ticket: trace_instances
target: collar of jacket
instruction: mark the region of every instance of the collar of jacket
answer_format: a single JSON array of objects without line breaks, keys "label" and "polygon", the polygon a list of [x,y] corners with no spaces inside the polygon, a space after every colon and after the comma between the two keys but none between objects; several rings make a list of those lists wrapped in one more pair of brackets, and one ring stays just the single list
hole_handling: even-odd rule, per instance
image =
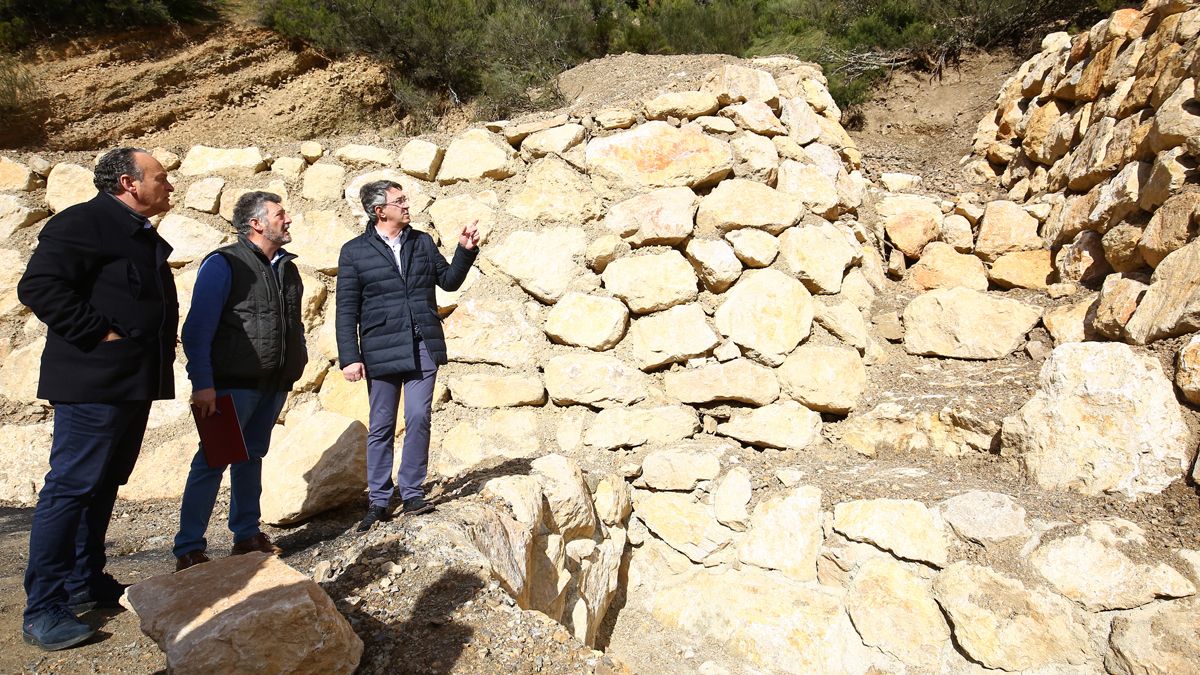
[{"label": "collar of jacket", "polygon": [[109,213],[115,222],[119,223],[127,229],[127,233],[131,236],[145,229],[153,230],[153,227],[148,227],[149,219],[137,213],[118,200],[116,196],[110,193],[100,192],[91,200],[92,204]]}]

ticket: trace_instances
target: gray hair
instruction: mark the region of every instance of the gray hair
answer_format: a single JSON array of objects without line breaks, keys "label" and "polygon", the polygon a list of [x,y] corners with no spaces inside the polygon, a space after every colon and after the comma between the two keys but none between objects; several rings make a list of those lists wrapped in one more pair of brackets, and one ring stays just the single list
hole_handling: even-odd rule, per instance
[{"label": "gray hair", "polygon": [[143,180],[143,171],[136,164],[135,155],[139,153],[148,154],[144,149],[130,147],[122,147],[110,151],[104,154],[96,165],[93,182],[98,191],[116,195],[121,194],[124,190],[119,183],[121,175],[127,175],[137,180]]},{"label": "gray hair", "polygon": [[403,189],[402,185],[390,180],[381,180],[368,183],[362,186],[359,193],[361,203],[368,218],[368,225],[373,225],[377,220],[374,209],[385,204],[387,200],[386,193],[389,189]]},{"label": "gray hair", "polygon": [[274,193],[263,191],[251,191],[239,196],[233,211],[233,225],[239,234],[248,235],[252,230],[249,220],[256,219],[261,222],[265,220],[267,215],[266,203],[270,202],[282,205],[282,198]]}]

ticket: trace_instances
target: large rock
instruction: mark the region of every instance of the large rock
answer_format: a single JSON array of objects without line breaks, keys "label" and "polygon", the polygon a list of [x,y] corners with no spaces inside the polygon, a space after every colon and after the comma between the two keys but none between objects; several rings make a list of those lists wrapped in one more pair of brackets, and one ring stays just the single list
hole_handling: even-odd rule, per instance
[{"label": "large rock", "polygon": [[691,189],[684,187],[658,189],[618,203],[610,207],[604,220],[605,227],[627,241],[634,247],[663,244],[672,246],[683,242],[691,235],[697,200]]},{"label": "large rock", "polygon": [[1147,138],[1148,143],[1152,151],[1156,152],[1176,146],[1193,137],[1200,135],[1200,118],[1195,108],[1196,95],[1194,78],[1187,78],[1181,82],[1176,90],[1159,107],[1154,117],[1154,122]]},{"label": "large rock", "polygon": [[834,508],[833,529],[852,541],[867,542],[892,553],[898,558],[926,563],[941,568],[949,562],[949,537],[944,523],[937,513],[918,501],[893,499],[853,500],[838,504]]},{"label": "large rock", "polygon": [[723,549],[730,544],[733,532],[717,522],[710,507],[696,502],[688,493],[652,492],[637,490],[634,494],[634,512],[651,532],[672,548],[685,555],[694,562],[701,563],[711,555]]},{"label": "large rock", "polygon": [[1092,327],[1098,306],[1098,293],[1090,293],[1078,302],[1047,310],[1043,317],[1043,323],[1057,345],[1072,342],[1080,342],[1097,338],[1099,334]]},{"label": "large rock", "polygon": [[[525,290],[536,298],[546,303],[554,303],[565,294],[572,281],[586,270],[579,264],[587,245],[587,236],[583,229],[576,227],[556,227],[530,231],[523,230],[514,232],[498,245],[484,249],[486,255],[500,270],[514,279]],[[530,255],[530,251],[538,251],[538,255]]]},{"label": "large rock", "polygon": [[159,224],[158,231],[173,247],[168,261],[174,268],[202,258],[232,239],[232,231],[223,232],[211,227],[204,223],[180,214],[167,214]]},{"label": "large rock", "polygon": [[988,276],[982,261],[976,256],[957,252],[951,245],[941,242],[930,242],[925,247],[918,262],[909,269],[905,280],[907,284],[920,291],[960,286],[979,291],[986,291],[988,287]]},{"label": "large rock", "polygon": [[937,237],[943,220],[942,212],[935,202],[928,198],[915,195],[900,194],[887,196],[876,205],[876,210],[883,228],[891,242],[909,258],[919,258],[926,245]]},{"label": "large rock", "polygon": [[298,256],[298,262],[328,274],[336,274],[338,266],[341,245],[360,233],[353,229],[348,221],[339,216],[337,211],[329,210],[314,210],[294,217],[290,230],[294,240],[285,248]]},{"label": "large rock", "polygon": [[7,239],[18,230],[29,226],[46,217],[47,213],[44,209],[27,207],[19,197],[8,195],[0,195],[0,240]]},{"label": "large rock", "polygon": [[335,200],[341,196],[346,173],[344,168],[338,165],[330,163],[319,163],[311,166],[304,172],[302,195],[305,199],[314,201]]},{"label": "large rock", "polygon": [[531,360],[537,347],[545,343],[545,337],[540,329],[530,322],[523,304],[514,300],[470,299],[461,302],[444,324],[448,352],[450,360],[465,363],[489,363],[518,369]]},{"label": "large rock", "polygon": [[988,271],[988,278],[1002,288],[1023,288],[1041,290],[1046,289],[1054,275],[1054,268],[1049,249],[1030,250],[1003,254],[996,259]]},{"label": "large rock", "polygon": [[936,671],[941,654],[949,641],[950,631],[945,619],[933,597],[930,585],[904,564],[885,558],[875,558],[865,561],[854,575],[848,587],[847,609],[855,627],[867,645],[876,647],[913,667],[931,672]]},{"label": "large rock", "polygon": [[989,668],[1020,671],[1062,664],[1082,665],[1090,656],[1088,635],[1068,601],[1056,595],[1026,589],[1020,581],[1002,576],[989,568],[960,561],[939,574],[933,585],[934,596],[951,623],[954,641],[973,660]]},{"label": "large rock", "polygon": [[701,199],[696,215],[696,224],[701,233],[717,231],[724,232],[744,228],[755,228],[764,230],[772,234],[777,234],[796,223],[802,214],[802,205],[794,196],[774,189],[756,181],[735,178],[723,181],[707,195]]},{"label": "large rock", "polygon": [[478,467],[489,467],[507,460],[537,457],[543,453],[538,428],[537,412],[527,409],[500,409],[485,418],[475,417],[461,422],[450,429],[442,439],[440,450],[432,454],[434,471],[442,476],[451,477],[458,476]]},{"label": "large rock", "polygon": [[743,358],[738,358],[726,363],[710,364],[688,369],[668,371],[664,378],[664,384],[668,395],[682,402],[691,404],[718,401],[738,401],[757,406],[769,404],[779,397],[779,385],[773,371]]},{"label": "large rock", "polygon": [[683,256],[676,251],[669,251],[662,253],[625,257],[611,262],[605,269],[602,275],[604,286],[611,292],[622,299],[635,314],[643,314],[669,308],[678,304],[692,301],[697,295],[697,279],[692,267]]},{"label": "large rock", "polygon": [[1200,602],[1185,602],[1159,603],[1136,611],[1122,614],[1113,619],[1108,652],[1103,660],[1108,672],[1124,675],[1142,674],[1169,675],[1193,672],[1200,661]]},{"label": "large rock", "polygon": [[735,160],[733,170],[735,177],[753,179],[769,184],[774,183],[777,178],[779,166],[779,156],[777,148],[769,138],[755,134],[745,134],[732,140],[731,145],[734,152]]},{"label": "large rock", "polygon": [[685,253],[698,275],[706,290],[713,293],[722,293],[738,279],[742,271],[742,266],[731,246],[724,241],[715,239],[701,239],[693,238],[688,242]]},{"label": "large rock", "polygon": [[0,157],[0,191],[31,191],[37,184],[37,176],[29,167],[6,157]]},{"label": "large rock", "polygon": [[365,461],[366,427],[359,421],[328,411],[296,416],[296,422],[285,427],[275,440],[276,452],[269,453],[262,463],[263,484],[271,487],[261,495],[262,521],[278,525],[294,523],[360,498],[365,485]]},{"label": "large rock", "polygon": [[745,266],[752,268],[760,268],[768,266],[774,261],[779,251],[779,240],[767,232],[754,229],[738,229],[725,234],[725,238],[733,247],[734,253]]},{"label": "large rock", "polygon": [[714,315],[717,330],[736,343],[756,353],[759,358],[769,365],[778,365],[810,332],[814,309],[812,298],[808,290],[796,279],[774,269],[747,271],[738,283],[724,295],[724,300]]},{"label": "large rock", "polygon": [[687,91],[685,92],[670,92],[662,94],[648,101],[644,105],[646,118],[650,120],[664,120],[668,117],[682,118],[690,120],[701,116],[713,114],[718,110],[719,104],[716,96],[709,92]]},{"label": "large rock", "polygon": [[1194,215],[1200,206],[1200,192],[1186,192],[1169,197],[1160,207],[1155,210],[1138,244],[1138,250],[1145,262],[1153,267],[1157,266],[1168,254],[1184,246],[1195,236]]},{"label": "large rock", "polygon": [[676,306],[664,311],[640,318],[633,323],[628,340],[632,347],[634,357],[639,369],[648,370],[670,363],[684,361],[691,358],[708,354],[719,342],[717,335],[709,326],[703,310],[699,304],[692,303]]},{"label": "large rock", "polygon": [[646,397],[646,379],[643,374],[631,368],[616,358],[607,354],[571,353],[553,357],[545,366],[545,382],[550,396],[556,405],[581,404],[604,408],[630,405]]},{"label": "large rock", "polygon": [[1186,400],[1194,404],[1200,404],[1200,335],[1193,335],[1180,349],[1176,362],[1175,383]]},{"label": "large rock", "polygon": [[200,145],[190,147],[178,171],[185,176],[193,176],[217,173],[227,175],[249,176],[265,169],[268,163],[257,147],[231,148],[217,148]]},{"label": "large rock", "polygon": [[512,147],[505,141],[484,129],[471,129],[450,143],[443,158],[437,178],[438,183],[446,185],[464,181],[470,181],[483,179],[502,180],[516,174],[521,163]]},{"label": "large rock", "polygon": [[462,194],[438,199],[429,208],[429,213],[440,240],[446,247],[456,243],[464,228],[468,225],[474,223],[479,234],[481,243],[487,243],[496,225],[497,217],[495,193],[490,190],[474,194]]},{"label": "large rock", "polygon": [[961,539],[988,547],[1010,539],[1028,537],[1032,532],[1026,522],[1026,511],[1009,496],[1001,493],[981,491],[970,491],[951,498],[941,504],[940,513],[943,519]]},{"label": "large rock", "polygon": [[1064,596],[1079,603],[1091,612],[1139,607],[1160,598],[1176,598],[1196,594],[1195,586],[1174,569],[1164,563],[1151,564],[1137,563],[1113,544],[1100,541],[1085,533],[1043,544],[1036,549],[1030,557],[1031,564]]},{"label": "large rock", "polygon": [[1200,330],[1200,241],[1194,241],[1166,256],[1156,268],[1149,288],[1141,299],[1136,310],[1125,326],[1129,340],[1135,344],[1144,344],[1163,338]]},{"label": "large rock", "polygon": [[227,182],[219,176],[214,176],[197,180],[187,189],[184,206],[188,208],[207,213],[214,214],[218,212],[221,200],[221,195]]},{"label": "large rock", "polygon": [[613,298],[572,292],[562,297],[548,313],[544,329],[547,335],[556,343],[585,347],[597,351],[607,350],[619,343],[624,336],[629,323],[629,311],[622,302]]},{"label": "large rock", "polygon": [[1036,325],[1041,316],[1040,308],[1007,298],[999,298],[965,288],[931,290],[913,299],[904,310],[905,348],[909,354],[943,356],[967,359],[991,359],[1002,358],[1015,350],[1021,345],[1025,335]]},{"label": "large rock", "polygon": [[392,150],[375,146],[359,144],[348,144],[333,151],[334,157],[351,166],[358,167],[377,164],[389,167],[395,166],[397,162],[397,156]]},{"label": "large rock", "polygon": [[715,184],[730,173],[733,161],[732,150],[727,142],[709,137],[693,124],[675,128],[665,122],[651,121],[631,130],[605,137],[591,140],[586,147],[585,158],[589,173],[620,184],[655,187],[684,186],[695,187]]},{"label": "large rock", "polygon": [[1030,477],[1042,487],[1074,490],[1085,494],[1120,493],[1130,498],[1160,491],[1183,475],[1192,456],[1188,433],[1171,384],[1156,359],[1136,353],[1133,349],[1120,343],[1086,343],[1063,344],[1055,349],[1040,370],[1038,391],[1018,412],[1005,419],[1002,430],[1002,452],[1016,454]]},{"label": "large rock", "polygon": [[275,557],[257,552],[239,556],[233,556],[190,568],[183,573],[159,575],[127,589],[127,599],[139,618],[142,631],[165,653],[169,670],[175,673],[257,672],[272,673],[296,672],[353,673],[359,664],[364,644],[319,584]]},{"label": "large rock", "polygon": [[579,124],[572,123],[541,130],[530,134],[521,143],[521,150],[524,156],[535,158],[551,155],[562,155],[582,142],[587,136],[586,128]]},{"label": "large rock", "polygon": [[856,350],[839,346],[805,344],[795,349],[784,361],[778,372],[784,393],[807,407],[817,411],[840,414],[846,414],[854,408],[865,389],[867,381],[864,363]]},{"label": "large rock", "polygon": [[1041,249],[1044,243],[1038,233],[1038,220],[1014,202],[1001,200],[989,202],[985,207],[975,247],[976,254],[988,261],[994,260],[1001,255],[1012,252]]},{"label": "large rock", "polygon": [[[533,221],[540,220],[578,224],[584,223],[597,217],[601,210],[600,200],[585,177],[560,158],[550,157],[537,161],[526,174],[523,188],[510,199],[505,208],[508,213],[521,219]],[[542,251],[546,249],[531,249]]]},{"label": "large rock", "polygon": [[0,426],[0,435],[3,439],[4,452],[0,454],[0,499],[22,506],[31,507],[37,503],[38,494],[44,484],[45,476],[50,469],[49,458],[53,425],[49,423],[23,425],[7,424]]},{"label": "large rock", "polygon": [[540,379],[536,376],[518,375],[490,375],[482,373],[474,373],[449,379],[449,388],[453,399],[469,407],[485,408],[510,407],[528,405],[542,405],[545,401],[545,390]]},{"label": "large rock", "polygon": [[720,458],[711,446],[693,443],[679,443],[671,449],[650,452],[642,462],[641,473],[635,484],[639,487],[660,490],[690,492],[702,481],[714,480],[720,474]]},{"label": "large rock", "polygon": [[767,71],[736,65],[725,65],[708,74],[702,87],[702,91],[714,94],[722,106],[745,102],[762,102],[773,108],[778,107],[779,89],[774,77]]},{"label": "large rock", "polygon": [[434,181],[445,155],[445,149],[432,142],[421,139],[413,139],[407,143],[401,151],[399,157],[399,165],[402,171],[417,178],[429,181]]},{"label": "large rock", "polygon": [[775,115],[770,106],[758,101],[753,101],[729,106],[721,110],[720,115],[731,119],[741,128],[755,134],[769,137],[783,134],[788,131]]},{"label": "large rock", "polygon": [[554,533],[561,534],[566,541],[582,537],[591,537],[596,528],[597,519],[589,488],[581,469],[575,460],[556,454],[550,454],[533,460],[530,464],[530,474],[538,478],[547,503],[546,523]]},{"label": "large rock", "polygon": [[799,581],[816,581],[816,563],[823,539],[821,525],[821,490],[811,486],[800,486],[785,496],[764,500],[756,506],[751,517],[749,532],[738,546],[738,557],[741,562],[766,569],[778,570],[786,576]]},{"label": "large rock", "polygon": [[837,207],[841,199],[838,188],[838,175],[828,176],[818,165],[802,164],[794,160],[786,159],[780,164],[776,186],[779,191],[799,198],[804,205],[816,215],[832,217],[838,213]]},{"label": "large rock", "polygon": [[93,198],[98,192],[93,183],[93,173],[84,167],[76,164],[60,163],[54,166],[47,178],[45,199],[47,204],[52,212],[58,212],[76,204],[85,202]]},{"label": "large rock", "polygon": [[811,292],[831,294],[840,291],[845,270],[861,259],[861,249],[852,232],[843,226],[823,221],[816,224],[804,224],[787,230],[779,237],[780,251],[789,268]]},{"label": "large rock", "polygon": [[671,405],[648,408],[608,408],[599,412],[583,436],[583,442],[586,446],[599,450],[612,450],[649,444],[671,444],[689,437],[698,431],[700,426],[697,413],[688,406]]},{"label": "large rock", "polygon": [[821,426],[820,414],[794,401],[783,401],[757,408],[741,414],[734,414],[729,421],[718,425],[717,432],[753,446],[786,449],[803,449],[820,438]]},{"label": "large rock", "polygon": [[738,466],[730,469],[721,479],[712,493],[712,500],[715,515],[719,523],[736,531],[743,531],[749,528],[749,515],[746,510],[752,496],[752,486],[750,473],[746,468]]}]

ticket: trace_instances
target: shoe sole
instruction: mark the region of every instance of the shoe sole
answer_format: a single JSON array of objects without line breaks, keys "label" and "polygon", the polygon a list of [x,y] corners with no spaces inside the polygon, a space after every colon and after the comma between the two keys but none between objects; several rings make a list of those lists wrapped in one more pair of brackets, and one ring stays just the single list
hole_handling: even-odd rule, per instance
[{"label": "shoe sole", "polygon": [[27,632],[23,631],[23,638],[25,643],[39,648],[45,651],[55,651],[65,649],[76,645],[86,641],[95,634],[95,629],[83,635],[56,643],[43,643]]},{"label": "shoe sole", "polygon": [[426,503],[425,505],[419,508],[401,512],[406,516],[414,516],[429,513],[435,510],[434,504]]}]

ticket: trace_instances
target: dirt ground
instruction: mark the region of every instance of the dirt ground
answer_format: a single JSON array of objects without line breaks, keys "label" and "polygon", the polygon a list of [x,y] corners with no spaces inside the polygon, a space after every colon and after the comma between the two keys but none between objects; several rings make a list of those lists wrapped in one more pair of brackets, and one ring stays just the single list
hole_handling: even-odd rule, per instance
[{"label": "dirt ground", "polygon": [[[35,75],[52,94],[53,112],[45,137],[24,139],[30,149],[57,151],[103,147],[120,141],[182,150],[197,142],[220,146],[290,144],[311,137],[332,146],[398,136],[401,127],[379,106],[387,86],[383,70],[366,60],[332,62],[249,26],[227,26],[89,40],[45,48],[34,56]],[[306,574],[328,569],[324,586],[367,644],[360,672],[451,673],[504,672],[534,673],[621,672],[624,664],[633,672],[693,672],[705,661],[723,659],[700,645],[676,643],[620,597],[599,641],[608,656],[587,649],[539,614],[519,610],[473,561],[436,542],[439,525],[451,523],[481,498],[477,493],[485,471],[435,488],[440,510],[423,519],[393,521],[362,537],[352,531],[366,504],[325,514],[296,528],[267,530],[287,550],[284,560]],[[866,459],[836,445],[838,420],[829,416],[825,441],[803,452],[738,449],[729,457],[752,472],[757,502],[784,490],[776,472],[788,468],[823,491],[825,505],[857,498],[906,497],[932,503],[970,488],[1004,491],[1045,523],[1080,523],[1096,517],[1123,517],[1147,530],[1147,555],[1167,558],[1179,548],[1200,549],[1200,519],[1196,488],[1179,481],[1162,494],[1135,503],[1038,490],[1021,480],[1016,462],[991,453],[954,460],[919,452]],[[1012,55],[974,54],[936,81],[918,73],[897,73],[861,110],[865,126],[852,134],[864,155],[864,171],[873,179],[885,170],[921,174],[924,189],[948,196],[968,188],[959,178],[958,161],[969,149],[976,122],[989,109],[1002,81],[1019,61]],[[59,673],[153,673],[166,667],[164,656],[140,631],[132,612],[91,613],[87,618],[101,626],[101,638],[65,653],[45,654],[21,643],[18,628],[24,600],[22,585],[31,508],[0,507],[0,672]],[[887,344],[885,360],[867,371],[871,384],[860,409],[898,400],[908,409],[936,410],[949,403],[968,406],[990,421],[1016,411],[1034,390],[1039,363],[1021,351],[1003,360],[979,363],[908,356],[899,345]],[[622,54],[584,64],[560,76],[559,87],[569,110],[587,110],[644,99],[663,91],[693,89],[712,68],[733,59],[723,56],[644,57]],[[177,501],[119,502],[109,535],[110,568],[121,580],[134,581],[173,570],[169,548],[177,523]],[[576,455],[590,473],[607,473],[641,461],[650,448]],[[232,544],[222,524],[228,503],[220,502],[210,528],[210,550],[222,553]],[[913,293],[897,284],[880,295],[875,312],[901,309]],[[435,415],[435,435],[471,412],[453,405]],[[1178,340],[1168,340],[1154,349],[1169,374]],[[994,555],[987,563],[1016,574],[1015,555]],[[731,414],[729,406],[713,406],[704,412],[718,420]],[[1198,431],[1197,414],[1188,406],[1189,424]],[[543,441],[552,448],[553,429],[547,424]],[[1048,303],[1044,295],[1030,293],[1026,300]],[[503,468],[521,473],[529,468],[518,463]],[[815,341],[833,339],[817,327]],[[36,414],[4,409],[2,414]]]}]

